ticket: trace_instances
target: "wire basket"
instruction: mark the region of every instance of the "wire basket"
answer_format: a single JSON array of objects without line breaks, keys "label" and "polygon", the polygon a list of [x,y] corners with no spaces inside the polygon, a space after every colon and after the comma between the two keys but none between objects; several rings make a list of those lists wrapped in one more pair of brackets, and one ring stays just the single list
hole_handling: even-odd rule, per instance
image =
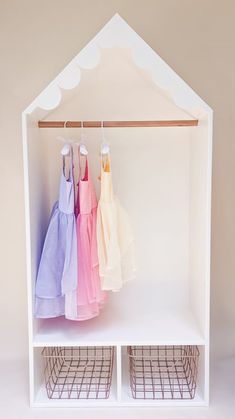
[{"label": "wire basket", "polygon": [[45,347],[42,352],[44,363],[44,372],[46,389],[48,398],[53,399],[107,399],[110,393],[113,365],[114,347]]},{"label": "wire basket", "polygon": [[130,346],[128,349],[130,368],[130,385],[133,398],[138,399],[193,399],[195,395],[197,380],[199,351],[197,346]]}]

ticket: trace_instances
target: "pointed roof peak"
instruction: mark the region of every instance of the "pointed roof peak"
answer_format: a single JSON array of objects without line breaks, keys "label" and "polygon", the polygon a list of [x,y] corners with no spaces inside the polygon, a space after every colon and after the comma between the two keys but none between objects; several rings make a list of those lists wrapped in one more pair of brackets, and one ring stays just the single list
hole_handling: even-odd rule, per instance
[{"label": "pointed roof peak", "polygon": [[59,104],[62,98],[63,90],[72,89],[79,84],[82,70],[96,67],[99,62],[101,49],[106,48],[111,48],[117,46],[131,49],[134,63],[139,67],[147,70],[151,73],[152,79],[157,86],[167,91],[174,101],[177,106],[186,110],[191,111],[199,108],[207,112],[211,112],[210,108],[169,66],[129,25],[117,12],[95,36],[72,60],[38,96],[28,107],[24,112],[26,114],[33,112],[36,108],[41,108],[47,110],[55,109]]}]

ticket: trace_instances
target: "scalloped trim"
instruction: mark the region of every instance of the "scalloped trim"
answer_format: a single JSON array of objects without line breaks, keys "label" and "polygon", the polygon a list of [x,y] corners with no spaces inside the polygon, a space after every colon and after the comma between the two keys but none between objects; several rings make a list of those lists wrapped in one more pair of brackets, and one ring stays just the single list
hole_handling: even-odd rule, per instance
[{"label": "scalloped trim", "polygon": [[30,113],[38,107],[45,110],[52,110],[59,106],[62,99],[64,89],[74,89],[80,82],[82,69],[93,69],[100,63],[101,48],[111,48],[116,46],[131,48],[133,59],[135,65],[150,72],[153,81],[158,87],[166,92],[172,99],[176,106],[192,112],[195,109],[202,109],[207,112],[211,111],[210,107],[170,68],[148,44],[147,44],[117,13],[92,40],[81,51],[47,87],[42,92],[31,104],[24,112]]}]

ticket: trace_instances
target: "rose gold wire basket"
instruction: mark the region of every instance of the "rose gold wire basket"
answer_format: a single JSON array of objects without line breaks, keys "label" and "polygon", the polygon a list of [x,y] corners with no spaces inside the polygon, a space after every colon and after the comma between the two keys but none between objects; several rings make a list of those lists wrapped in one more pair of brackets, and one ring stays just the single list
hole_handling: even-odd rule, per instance
[{"label": "rose gold wire basket", "polygon": [[44,370],[45,384],[48,398],[53,399],[107,399],[110,393],[113,365],[114,347],[45,347],[42,352],[44,363]]},{"label": "rose gold wire basket", "polygon": [[129,346],[128,349],[130,372],[130,385],[133,398],[138,399],[193,399],[195,396],[197,381],[199,350],[197,346]]}]

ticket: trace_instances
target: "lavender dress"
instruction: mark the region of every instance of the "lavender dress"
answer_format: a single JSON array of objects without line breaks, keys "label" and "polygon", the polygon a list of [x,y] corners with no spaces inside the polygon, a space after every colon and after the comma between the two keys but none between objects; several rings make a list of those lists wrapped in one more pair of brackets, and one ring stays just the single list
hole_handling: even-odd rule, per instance
[{"label": "lavender dress", "polygon": [[63,157],[63,168],[61,176],[60,185],[59,199],[55,204],[52,211],[42,253],[37,276],[35,304],[35,317],[48,318],[60,316],[65,314],[65,294],[74,291],[77,287],[77,249],[76,226],[76,221],[74,213],[74,190],[73,167],[73,152],[71,146],[70,151],[70,167],[68,179],[66,179],[65,172],[65,157]]}]

